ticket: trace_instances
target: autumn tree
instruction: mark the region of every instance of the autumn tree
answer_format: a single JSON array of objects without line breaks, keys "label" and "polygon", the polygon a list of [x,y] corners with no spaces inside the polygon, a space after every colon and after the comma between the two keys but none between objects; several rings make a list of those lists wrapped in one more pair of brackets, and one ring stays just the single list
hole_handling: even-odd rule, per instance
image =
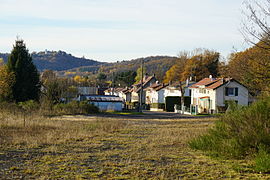
[{"label": "autumn tree", "polygon": [[183,79],[182,76],[182,75],[184,72],[185,66],[187,62],[188,58],[188,53],[186,52],[183,52],[179,53],[179,54],[178,58],[176,62],[166,73],[164,78],[164,82],[167,83],[175,81],[179,81]]},{"label": "autumn tree", "polygon": [[71,83],[68,79],[64,78],[60,78],[56,76],[55,72],[54,72],[51,70],[46,70],[42,73],[41,80],[43,88],[42,95],[42,101],[44,106],[49,108],[52,109],[52,107],[56,104],[60,103],[63,99],[68,100],[72,99],[72,98],[76,97],[78,91],[76,87],[72,85],[72,80]]},{"label": "autumn tree", "polygon": [[6,66],[2,64],[1,66],[0,64],[0,101],[8,101],[12,100],[12,88],[14,81],[15,78],[14,73],[8,71]]},{"label": "autumn tree", "polygon": [[[260,48],[261,45],[257,46],[254,46],[244,51],[231,54],[230,59],[229,57],[227,76],[233,78],[237,80],[249,88],[250,92],[255,95],[257,95],[263,92],[270,93],[270,51],[265,51],[265,49]],[[258,43],[262,43],[264,42],[260,42]]]},{"label": "autumn tree", "polygon": [[35,65],[33,63],[31,55],[29,54],[27,49],[23,40],[16,40],[15,44],[8,59],[7,65],[7,69],[9,73],[13,73],[15,77],[14,79],[14,83],[12,86],[12,97],[14,101],[19,102],[23,102],[29,100],[37,100],[39,99],[40,89],[40,85],[39,74],[37,70]]},{"label": "autumn tree", "polygon": [[52,106],[55,104],[60,102],[62,92],[64,89],[64,87],[61,87],[60,83],[59,83],[55,73],[51,70],[46,70],[42,73],[41,80],[43,88],[42,95],[43,93],[43,99],[42,97],[43,103],[44,103],[52,109]]},{"label": "autumn tree", "polygon": [[204,51],[200,53],[195,55],[188,59],[185,65],[184,71],[181,76],[181,79],[184,80],[190,77],[193,77],[198,81],[206,77],[209,77],[209,75],[213,75],[211,76],[216,77],[218,76],[218,70],[219,58],[220,54],[218,52],[207,50],[202,50]]},{"label": "autumn tree", "polygon": [[142,74],[145,75],[147,71],[146,72],[146,67],[144,66],[143,68],[141,67],[138,68],[136,72],[135,83],[139,83],[140,82],[142,78]]},{"label": "autumn tree", "polygon": [[193,79],[198,81],[210,75],[217,77],[218,75],[219,55],[220,56],[218,52],[202,49],[200,50],[195,50],[194,52],[190,53],[185,53],[187,52],[182,53],[179,57],[179,59],[176,64],[171,67],[166,73],[164,80],[164,82],[177,81],[185,81],[188,77],[193,77]]}]

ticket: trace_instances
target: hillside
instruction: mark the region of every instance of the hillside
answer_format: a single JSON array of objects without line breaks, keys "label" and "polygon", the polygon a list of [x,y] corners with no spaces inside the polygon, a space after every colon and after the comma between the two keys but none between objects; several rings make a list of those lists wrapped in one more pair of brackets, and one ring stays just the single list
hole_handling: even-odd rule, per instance
[{"label": "hillside", "polygon": [[[112,74],[112,73],[116,73],[126,71],[135,71],[140,67],[142,59],[144,61],[144,65],[148,74],[154,74],[158,77],[157,78],[161,80],[165,74],[168,69],[174,64],[177,59],[177,57],[163,56],[149,56],[151,57],[140,58],[131,60],[127,60],[119,61],[112,63],[106,63],[95,66],[86,66],[72,69],[68,70],[71,72],[75,72],[82,75],[87,72],[91,72],[93,73],[98,72],[102,72],[106,74],[107,74],[109,78]],[[66,72],[64,71],[60,72],[59,73],[59,74],[63,74]]]},{"label": "hillside", "polygon": [[[39,71],[44,71],[42,70],[48,69],[56,71],[61,71],[79,67],[84,66],[90,66],[103,64],[105,64],[100,62],[88,59],[83,58],[79,58],[66,53],[67,52],[61,51],[44,51],[36,53],[34,52],[30,55],[32,55],[33,61]],[[6,54],[0,54],[0,58],[3,58],[5,62],[7,62],[8,56],[10,54],[4,53]]]},{"label": "hillside", "polygon": [[[167,70],[174,64],[177,59],[176,57],[164,56],[153,56],[135,59],[130,60],[126,60],[109,63],[100,62],[83,58],[79,58],[67,53],[63,51],[45,51],[37,53],[33,51],[32,55],[33,61],[39,71],[42,71],[46,69],[57,71],[59,76],[73,76],[77,75],[86,76],[100,72],[102,72],[106,74],[108,78],[114,73],[126,71],[135,71],[140,67],[142,59],[143,60],[146,71],[149,74],[155,74],[158,79],[162,80]],[[0,58],[3,58],[6,63],[8,58],[9,53],[0,53]],[[72,72],[70,74],[67,72]]]}]

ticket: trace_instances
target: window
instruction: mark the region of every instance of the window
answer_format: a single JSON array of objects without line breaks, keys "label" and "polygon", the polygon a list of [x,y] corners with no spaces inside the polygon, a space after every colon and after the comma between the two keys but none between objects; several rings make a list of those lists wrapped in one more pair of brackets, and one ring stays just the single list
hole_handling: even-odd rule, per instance
[{"label": "window", "polygon": [[234,88],[226,87],[225,90],[225,95],[228,96],[238,96],[238,88]]},{"label": "window", "polygon": [[229,97],[230,95],[234,95],[234,88],[228,88],[228,93]]}]

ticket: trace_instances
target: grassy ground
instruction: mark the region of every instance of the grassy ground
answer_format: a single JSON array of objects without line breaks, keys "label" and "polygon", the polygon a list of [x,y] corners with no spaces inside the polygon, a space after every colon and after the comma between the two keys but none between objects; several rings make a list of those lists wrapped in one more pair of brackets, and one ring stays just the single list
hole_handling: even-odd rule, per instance
[{"label": "grassy ground", "polygon": [[218,160],[212,159],[201,152],[192,150],[188,147],[187,142],[192,138],[202,133],[213,124],[214,119],[201,118],[193,119],[137,119],[111,118],[84,116],[67,116],[56,118],[47,119],[38,117],[27,117],[25,127],[22,116],[8,116],[2,114],[0,125],[0,178],[5,179],[223,179],[265,179],[270,178],[270,174],[256,174],[251,170],[252,164],[247,160],[242,161]]}]

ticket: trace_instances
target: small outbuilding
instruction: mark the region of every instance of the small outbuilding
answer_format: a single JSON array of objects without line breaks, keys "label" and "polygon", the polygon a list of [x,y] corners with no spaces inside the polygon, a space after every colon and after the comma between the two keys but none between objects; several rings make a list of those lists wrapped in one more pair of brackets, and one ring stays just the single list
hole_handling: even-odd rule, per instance
[{"label": "small outbuilding", "polygon": [[100,111],[122,111],[124,105],[124,101],[123,98],[117,96],[107,95],[79,95],[78,100],[79,101],[88,101],[88,103],[92,104],[98,107]]}]

